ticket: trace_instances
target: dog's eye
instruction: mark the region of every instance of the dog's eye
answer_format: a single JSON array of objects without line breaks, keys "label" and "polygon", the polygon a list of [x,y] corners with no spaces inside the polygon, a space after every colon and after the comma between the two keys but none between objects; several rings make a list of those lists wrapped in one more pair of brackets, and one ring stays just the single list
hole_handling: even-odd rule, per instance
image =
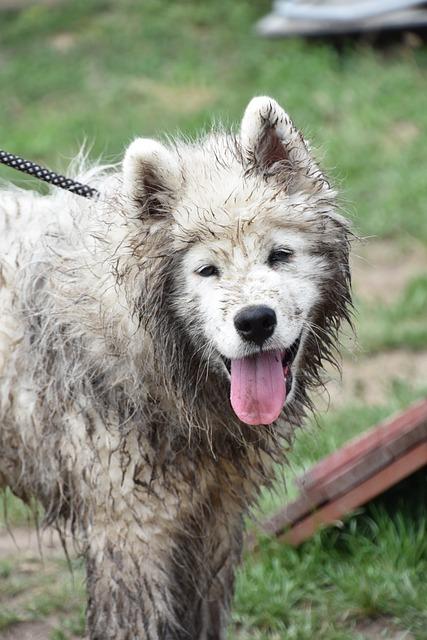
[{"label": "dog's eye", "polygon": [[208,277],[215,276],[219,275],[219,271],[217,267],[213,265],[205,265],[207,266],[203,266],[196,270],[197,274],[203,277]]},{"label": "dog's eye", "polygon": [[279,263],[284,263],[288,262],[293,255],[293,251],[289,249],[283,248],[279,248],[281,249],[276,249],[271,252],[268,258],[268,265],[272,266]]}]

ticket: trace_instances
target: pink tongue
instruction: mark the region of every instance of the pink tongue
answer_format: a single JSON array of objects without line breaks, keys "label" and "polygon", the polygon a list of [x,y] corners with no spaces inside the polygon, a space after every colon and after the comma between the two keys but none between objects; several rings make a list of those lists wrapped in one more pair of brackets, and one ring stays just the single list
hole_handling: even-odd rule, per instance
[{"label": "pink tongue", "polygon": [[285,403],[286,397],[286,383],[282,363],[282,355],[280,351],[271,351],[231,361],[231,404],[236,414],[240,420],[250,425],[269,424],[278,418]]}]

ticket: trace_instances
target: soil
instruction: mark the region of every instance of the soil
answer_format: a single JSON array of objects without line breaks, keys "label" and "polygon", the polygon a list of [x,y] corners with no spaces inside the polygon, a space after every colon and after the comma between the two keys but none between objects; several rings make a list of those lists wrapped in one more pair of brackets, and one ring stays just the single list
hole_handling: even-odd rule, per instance
[{"label": "soil", "polygon": [[362,636],[364,640],[415,640],[415,637],[410,632],[399,629],[387,617],[380,617],[374,620],[369,619],[358,622],[356,629]]},{"label": "soil", "polygon": [[47,619],[49,620],[18,623],[13,625],[0,634],[0,640],[48,640],[55,627],[56,619]]},{"label": "soil", "polygon": [[393,384],[398,381],[415,387],[427,379],[427,350],[417,352],[401,349],[380,353],[366,357],[346,359],[343,363],[341,380],[335,372],[328,384],[326,398],[331,408],[339,408],[347,404],[352,400],[362,401],[367,405],[377,405],[383,403],[390,394]]},{"label": "soil", "polygon": [[410,281],[416,276],[427,273],[427,250],[423,244],[414,242],[409,245],[400,246],[392,242],[381,240],[373,240],[354,244],[351,263],[353,289],[356,295],[367,302],[381,302],[387,304],[394,302],[400,295]]},{"label": "soil", "polygon": [[42,556],[45,554],[50,557],[62,555],[63,551],[62,545],[58,535],[55,530],[48,530],[40,531],[38,535],[37,530],[24,527],[14,527],[12,530],[0,529],[0,558],[5,558],[12,556],[23,556],[28,554]]},{"label": "soil", "polygon": [[[335,372],[331,372],[332,379],[328,385],[328,393],[331,407],[341,407],[353,399],[372,405],[382,403],[389,394],[393,381],[404,381],[410,386],[418,386],[420,381],[427,380],[427,350],[419,351],[400,349],[387,351],[372,355],[358,354],[356,347],[353,354],[344,358],[341,381]],[[416,276],[427,273],[427,251],[421,243],[401,248],[390,242],[375,240],[355,247],[352,262],[353,290],[359,298],[367,302],[379,302],[390,304],[397,300],[409,282]]]},{"label": "soil", "polygon": [[[55,530],[46,530],[38,532],[34,529],[23,527],[15,527],[11,531],[0,527],[0,559],[8,559],[18,568],[21,575],[28,575],[45,570],[53,565],[55,560],[64,558],[64,551],[58,535]],[[41,620],[15,623],[0,631],[0,640],[48,640],[53,632],[59,625],[59,619],[53,615],[45,617]],[[19,593],[11,597],[15,604],[19,597]],[[70,640],[82,640],[82,638],[69,635]],[[2,598],[2,605],[5,605],[4,598]],[[51,579],[55,579],[54,572]],[[72,545],[68,545],[70,551]]]}]

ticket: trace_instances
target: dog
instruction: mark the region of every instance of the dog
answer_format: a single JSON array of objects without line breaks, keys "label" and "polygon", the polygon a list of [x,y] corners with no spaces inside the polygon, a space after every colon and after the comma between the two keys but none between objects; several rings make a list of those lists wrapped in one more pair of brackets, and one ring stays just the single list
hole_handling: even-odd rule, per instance
[{"label": "dog", "polygon": [[339,212],[335,192],[314,159],[310,147],[279,104],[269,97],[256,97],[248,105],[236,134],[218,128],[197,141],[135,139],[127,149],[120,168],[96,167],[79,177],[97,188],[101,195],[93,201],[58,192],[45,196],[8,186],[0,194],[0,483],[28,503],[35,498],[44,508],[44,523],[72,536],[87,565],[87,629],[90,640],[224,640],[235,574],[241,556],[244,517],[256,501],[261,488],[271,485],[295,430],[310,407],[310,391],[322,383],[324,362],[336,360],[339,327],[350,315],[349,224]]}]

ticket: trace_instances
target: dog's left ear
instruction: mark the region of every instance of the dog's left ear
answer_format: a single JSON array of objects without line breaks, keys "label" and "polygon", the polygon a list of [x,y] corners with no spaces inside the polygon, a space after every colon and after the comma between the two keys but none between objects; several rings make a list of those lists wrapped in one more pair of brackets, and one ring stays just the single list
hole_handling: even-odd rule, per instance
[{"label": "dog's left ear", "polygon": [[124,191],[138,209],[141,217],[147,215],[155,215],[159,216],[170,213],[179,196],[182,185],[182,176],[179,164],[173,153],[159,142],[151,139],[137,138],[130,145],[126,151],[123,162],[123,181]]},{"label": "dog's left ear", "polygon": [[289,116],[274,99],[267,97],[256,97],[251,100],[247,107],[242,120],[240,136],[243,154],[249,170],[253,170],[267,175],[277,175],[278,179],[284,179],[290,191],[305,190],[312,190],[315,184],[320,185],[325,180],[323,176],[309,152],[307,144],[302,135],[295,127]]}]

